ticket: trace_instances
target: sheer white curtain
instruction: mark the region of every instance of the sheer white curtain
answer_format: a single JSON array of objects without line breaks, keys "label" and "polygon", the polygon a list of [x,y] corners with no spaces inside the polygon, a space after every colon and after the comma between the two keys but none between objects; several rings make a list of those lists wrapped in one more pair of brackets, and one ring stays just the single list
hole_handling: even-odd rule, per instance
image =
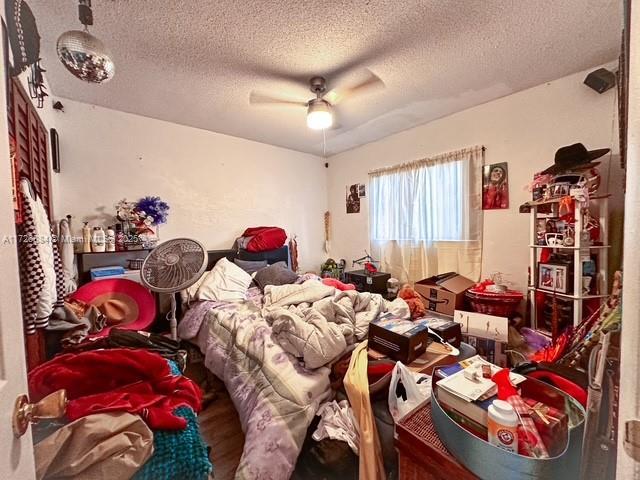
[{"label": "sheer white curtain", "polygon": [[474,147],[444,154],[438,156],[370,172],[370,234],[372,255],[381,261],[381,269],[402,281],[415,281],[433,275],[450,271],[455,271],[474,280],[478,280],[481,272],[482,240],[481,178],[482,158],[482,147]]}]

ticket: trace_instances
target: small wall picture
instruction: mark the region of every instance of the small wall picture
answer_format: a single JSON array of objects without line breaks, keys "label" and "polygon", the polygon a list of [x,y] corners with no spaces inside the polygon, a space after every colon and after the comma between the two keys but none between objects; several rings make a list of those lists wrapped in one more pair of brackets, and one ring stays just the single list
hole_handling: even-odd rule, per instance
[{"label": "small wall picture", "polygon": [[360,203],[359,188],[359,184],[353,184],[346,187],[346,210],[347,214],[356,213],[360,213]]},{"label": "small wall picture", "polygon": [[568,266],[564,265],[560,265],[541,263],[539,264],[538,279],[538,289],[565,294],[568,294]]},{"label": "small wall picture", "polygon": [[507,162],[500,163],[483,166],[483,191],[482,206],[484,210],[493,209],[509,209],[508,171]]},{"label": "small wall picture", "polygon": [[360,198],[366,197],[366,188],[365,184],[358,184],[358,194]]}]

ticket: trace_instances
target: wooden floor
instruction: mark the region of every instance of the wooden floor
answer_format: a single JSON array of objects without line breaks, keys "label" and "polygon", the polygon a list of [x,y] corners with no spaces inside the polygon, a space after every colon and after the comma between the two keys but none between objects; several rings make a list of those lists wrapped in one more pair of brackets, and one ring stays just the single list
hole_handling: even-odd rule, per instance
[{"label": "wooden floor", "polygon": [[210,459],[214,466],[214,475],[216,480],[233,480],[242,452],[244,443],[244,437],[236,410],[222,382],[218,386],[217,382],[212,389],[215,393],[215,397],[201,412],[199,416],[200,429],[205,441],[211,448]]}]

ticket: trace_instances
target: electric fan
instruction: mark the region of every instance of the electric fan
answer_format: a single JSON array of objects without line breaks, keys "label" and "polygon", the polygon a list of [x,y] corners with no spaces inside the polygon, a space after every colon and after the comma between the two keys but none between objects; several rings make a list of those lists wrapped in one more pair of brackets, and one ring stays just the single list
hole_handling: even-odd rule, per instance
[{"label": "electric fan", "polygon": [[171,294],[171,310],[167,315],[171,330],[171,338],[177,340],[176,300],[175,293],[187,288],[197,282],[206,268],[208,261],[207,251],[201,243],[195,240],[186,238],[177,238],[162,243],[152,250],[144,260],[141,270],[141,279],[144,285],[154,292]]}]

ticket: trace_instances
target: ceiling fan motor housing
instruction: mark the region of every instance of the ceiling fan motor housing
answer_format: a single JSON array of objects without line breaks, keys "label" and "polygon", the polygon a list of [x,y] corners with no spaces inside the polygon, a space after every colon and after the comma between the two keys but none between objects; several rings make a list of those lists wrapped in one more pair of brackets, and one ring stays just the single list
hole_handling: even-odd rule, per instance
[{"label": "ceiling fan motor housing", "polygon": [[319,95],[323,94],[326,90],[326,81],[324,77],[319,76],[315,76],[310,79],[310,89],[314,94]]}]

